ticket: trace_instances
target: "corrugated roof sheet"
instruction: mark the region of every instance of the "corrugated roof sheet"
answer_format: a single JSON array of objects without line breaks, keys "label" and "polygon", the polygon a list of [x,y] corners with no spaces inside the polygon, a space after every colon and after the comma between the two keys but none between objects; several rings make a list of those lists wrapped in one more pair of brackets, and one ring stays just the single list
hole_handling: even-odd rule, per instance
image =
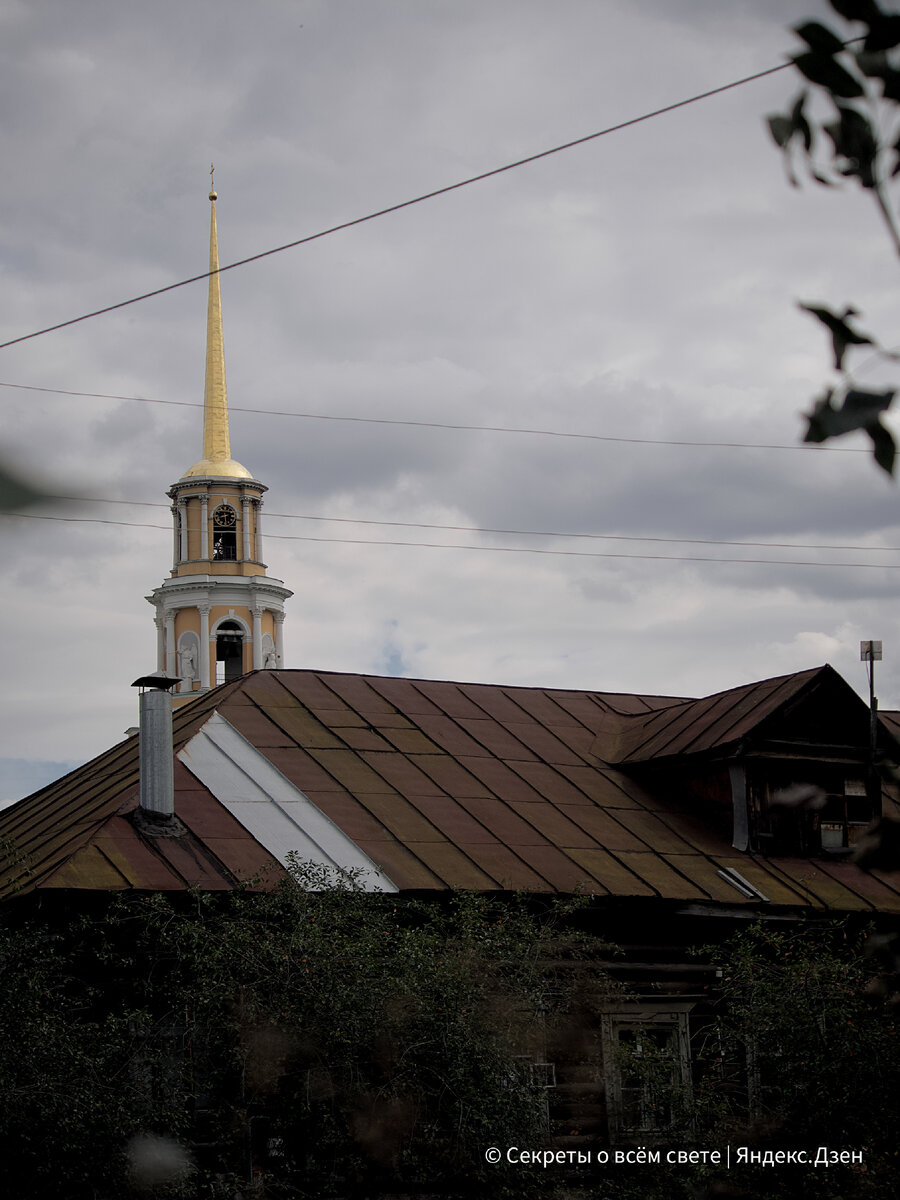
[{"label": "corrugated roof sheet", "polygon": [[[900,911],[898,876],[866,876],[848,863],[824,863],[737,854],[727,840],[673,800],[631,777],[614,763],[676,758],[718,749],[740,738],[802,694],[826,667],[742,687],[701,700],[403,679],[298,670],[256,672],[208,693],[175,712],[174,750],[179,753],[216,713],[402,889],[522,889],[543,892],[582,890],[590,894],[740,905],[751,903],[717,873],[724,868],[737,870],[774,903],[817,908]],[[162,890],[229,887],[270,867],[273,855],[241,825],[239,802],[229,811],[182,761],[176,761],[176,810],[188,833],[180,839],[147,838],[139,833],[130,816],[138,802],[137,739],[132,737],[49,787],[0,813],[0,840],[13,847],[5,891],[47,887]]]}]

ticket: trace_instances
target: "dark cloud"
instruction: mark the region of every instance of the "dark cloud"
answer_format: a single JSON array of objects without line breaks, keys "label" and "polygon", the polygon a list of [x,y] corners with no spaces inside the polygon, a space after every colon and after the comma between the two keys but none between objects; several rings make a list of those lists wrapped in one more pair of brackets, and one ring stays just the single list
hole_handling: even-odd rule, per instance
[{"label": "dark cloud", "polygon": [[[229,391],[234,408],[555,430],[684,441],[796,443],[810,399],[829,375],[822,333],[794,307],[798,297],[859,304],[874,329],[890,329],[896,278],[865,196],[789,190],[762,119],[795,89],[787,72],[222,276]],[[249,10],[233,1],[131,5],[9,4],[0,18],[2,201],[0,328],[11,337],[202,271],[206,262],[208,161],[216,160],[222,261],[237,260],[778,63],[793,41],[785,26],[813,13],[801,0],[713,6],[695,1],[465,0],[428,5],[265,1]],[[809,665],[828,653],[852,677],[858,637],[882,636],[890,656],[893,572],[541,555],[271,539],[270,568],[295,591],[285,632],[291,665],[691,694]],[[896,498],[865,455],[657,446],[233,413],[233,454],[267,484],[269,512],[644,537],[900,545]],[[166,576],[172,552],[167,510],[105,505],[69,512],[165,528],[5,521],[4,607],[17,614],[19,635],[8,670],[16,685],[3,727],[17,754],[67,759],[109,743],[134,721],[127,685],[152,662],[156,635],[144,596]],[[62,492],[166,504],[165,489],[200,455],[200,410],[0,390],[8,454]],[[198,284],[4,351],[0,381],[184,402],[203,398],[205,285]],[[632,553],[775,557],[793,552],[500,536],[270,519],[270,534]],[[883,703],[900,703],[900,678],[885,659]]]}]

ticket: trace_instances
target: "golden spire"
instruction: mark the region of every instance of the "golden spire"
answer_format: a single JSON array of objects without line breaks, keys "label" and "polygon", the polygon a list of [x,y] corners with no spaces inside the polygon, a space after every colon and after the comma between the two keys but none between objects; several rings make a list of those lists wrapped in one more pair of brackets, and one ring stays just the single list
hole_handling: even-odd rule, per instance
[{"label": "golden spire", "polygon": [[225,364],[215,202],[218,196],[214,188],[214,165],[210,171],[212,186],[208,196],[211,203],[207,337],[206,366],[204,396],[203,459],[188,470],[183,477],[206,476],[252,478],[249,471],[231,458],[225,370]]}]

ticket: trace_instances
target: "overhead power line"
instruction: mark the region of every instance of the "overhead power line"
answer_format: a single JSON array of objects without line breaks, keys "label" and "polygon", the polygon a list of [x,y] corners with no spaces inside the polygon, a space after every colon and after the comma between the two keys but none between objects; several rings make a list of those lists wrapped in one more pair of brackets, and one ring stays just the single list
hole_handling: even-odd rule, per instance
[{"label": "overhead power line", "polygon": [[[580,539],[678,544],[716,545],[755,548],[775,548],[811,550],[872,551],[900,553],[900,546],[873,546],[854,544],[775,542],[683,537],[635,535],[619,535],[584,532],[515,529],[350,517],[338,517],[315,514],[285,513],[272,512],[267,509],[265,513],[267,523],[272,518],[398,528],[426,529],[453,532],[468,532],[493,535]],[[171,509],[169,504],[157,502],[60,495],[52,498],[65,502],[108,504]],[[267,532],[266,537],[281,536]],[[157,528],[164,526],[147,526]]]},{"label": "overhead power line", "polygon": [[[900,570],[900,564],[883,564],[860,562],[824,562],[813,560],[802,560],[674,555],[548,549],[535,547],[505,547],[465,544],[432,543],[416,541],[395,541],[383,539],[362,539],[276,534],[266,532],[263,537],[271,539],[345,545],[419,548],[513,554],[633,560],[718,563],[787,566],[892,570]],[[171,526],[95,518],[80,518],[18,513],[13,515],[6,512],[5,517],[56,521],[70,523],[95,523],[136,528],[148,528],[171,532]]]},{"label": "overhead power line", "polygon": [[763,78],[793,66],[790,61],[782,63],[605,128],[417,196],[335,225],[315,233],[222,266],[217,271],[200,273],[179,281],[100,308],[0,343],[0,350],[172,291],[207,278],[212,274],[220,274],[402,210],[573,148]]},{"label": "overhead power line", "polygon": [[[862,447],[839,447],[808,443],[781,444],[728,441],[703,441],[684,439],[660,439],[507,426],[474,425],[461,423],[435,422],[395,418],[352,416],[243,407],[229,404],[229,412],[313,420],[399,426],[469,432],[484,432],[585,440],[615,443],[706,448],[750,449],[810,452],[829,452],[869,454],[869,450]],[[180,407],[203,408],[202,402],[168,400],[145,397],[87,392],[4,382],[0,381],[1,387],[78,397],[126,401]]]}]

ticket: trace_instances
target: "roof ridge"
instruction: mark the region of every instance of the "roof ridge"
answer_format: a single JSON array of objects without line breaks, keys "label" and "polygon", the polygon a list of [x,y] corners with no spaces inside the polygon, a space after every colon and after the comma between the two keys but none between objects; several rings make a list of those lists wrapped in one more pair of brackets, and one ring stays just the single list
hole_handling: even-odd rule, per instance
[{"label": "roof ridge", "polygon": [[[367,671],[350,671],[327,668],[302,667],[269,669],[264,667],[250,671],[228,684],[222,684],[210,691],[220,691],[224,699],[226,695],[223,689],[241,690],[248,681],[257,675],[310,674],[320,677],[329,676],[367,680],[395,680],[413,684],[432,683],[464,687],[486,687],[514,690],[583,694],[614,697],[618,696],[645,699],[661,699],[675,701],[668,708],[710,699],[733,692],[746,690],[767,683],[776,683],[803,676],[811,677],[826,670],[834,672],[834,668],[827,662],[818,666],[752,681],[698,696],[685,697],[673,693],[640,691],[606,690],[601,687],[566,687],[557,685],[510,683],[482,680],[437,678],[421,675],[396,675]],[[207,692],[197,695],[205,697],[211,693]],[[622,714],[631,716],[644,714]]]}]

